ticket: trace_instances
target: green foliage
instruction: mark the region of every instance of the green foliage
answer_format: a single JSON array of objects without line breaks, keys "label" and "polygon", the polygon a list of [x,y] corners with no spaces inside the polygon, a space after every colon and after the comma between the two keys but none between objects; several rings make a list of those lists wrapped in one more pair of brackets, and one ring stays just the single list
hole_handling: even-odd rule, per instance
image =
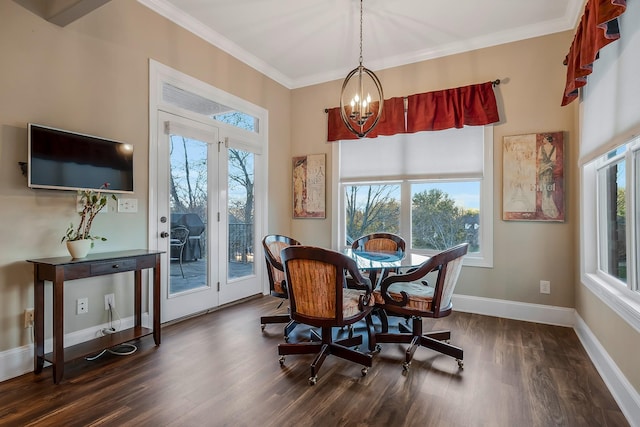
[{"label": "green foliage", "polygon": [[617,216],[625,218],[626,216],[626,195],[625,188],[620,188],[620,186],[617,190],[617,198],[616,202],[617,212]]},{"label": "green foliage", "polygon": [[[80,203],[83,209],[79,212],[80,218],[78,226],[76,228],[71,222],[60,242],[69,241],[73,241],[86,239],[106,241],[107,239],[103,237],[91,235],[90,233],[94,218],[107,204],[109,197],[100,191],[86,190],[79,190],[78,195],[80,198]],[[117,200],[116,196],[111,194],[112,200]],[[108,184],[104,184],[102,188],[108,188]]]},{"label": "green foliage", "polygon": [[432,189],[414,195],[412,202],[412,245],[416,248],[442,250],[463,242],[470,242],[470,251],[478,250],[478,236],[479,212],[475,210],[466,210],[456,205],[455,201],[446,193],[439,189]]}]

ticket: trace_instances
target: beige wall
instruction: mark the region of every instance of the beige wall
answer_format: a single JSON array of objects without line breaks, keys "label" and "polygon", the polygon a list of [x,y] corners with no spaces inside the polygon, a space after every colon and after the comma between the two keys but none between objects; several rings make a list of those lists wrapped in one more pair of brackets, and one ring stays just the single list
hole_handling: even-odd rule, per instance
[{"label": "beige wall", "polygon": [[[0,351],[30,344],[29,331],[22,328],[22,311],[33,306],[33,272],[26,259],[67,255],[66,248],[59,242],[70,221],[75,221],[75,195],[71,193],[28,189],[26,178],[21,175],[17,162],[27,160],[27,122],[33,122],[129,142],[134,145],[135,193],[139,206],[138,214],[121,214],[112,211],[95,219],[94,230],[109,239],[94,250],[101,251],[147,247],[148,150],[149,104],[148,62],[151,58],[269,110],[270,170],[276,172],[269,183],[269,193],[287,200],[287,195],[280,190],[288,181],[288,170],[278,165],[290,155],[290,91],[134,1],[112,1],[64,28],[51,24],[12,1],[0,1],[0,141]],[[125,277],[105,278],[71,282],[65,289],[65,306],[72,307],[76,297],[89,297],[90,312],[79,319],[70,308],[65,319],[65,331],[69,332],[107,321],[105,312],[99,309],[105,289],[129,286]],[[278,213],[279,202],[268,207],[273,230],[288,232],[289,218]],[[119,301],[118,307],[121,317],[132,315],[131,301]]]},{"label": "beige wall", "polygon": [[[601,49],[580,98],[580,155],[585,159],[594,158],[618,145],[629,141],[640,130],[640,117],[637,106],[640,95],[640,82],[636,77],[640,62],[638,54],[640,48],[640,4],[629,1],[625,12],[619,19],[620,39]],[[623,312],[631,319],[635,315],[623,306],[633,299],[620,290],[602,287],[586,274],[577,286],[575,307],[578,314],[636,391],[640,393],[640,372],[635,351],[640,345],[640,331],[637,320],[631,324],[617,314]],[[588,210],[581,215],[584,222],[581,234],[585,245],[594,244],[596,231],[594,222],[596,208],[581,200],[581,206]],[[586,255],[583,267],[585,274],[596,271],[598,261]],[[620,299],[617,303],[603,302]],[[639,220],[636,215],[636,227]],[[592,289],[598,289],[597,295]],[[585,181],[585,188],[590,187]]]},{"label": "beige wall", "polygon": [[[135,195],[139,203],[139,214],[106,214],[94,226],[110,239],[99,247],[100,251],[147,246],[148,132],[148,59],[151,58],[269,110],[269,232],[289,233],[307,243],[328,246],[331,242],[331,188],[327,196],[329,217],[324,220],[291,220],[290,156],[326,152],[331,175],[331,145],[326,143],[326,116],[323,109],[337,105],[341,81],[290,91],[133,1],[113,1],[64,28],[56,27],[12,1],[0,1],[0,225],[0,352],[29,344],[28,331],[22,328],[22,310],[33,305],[32,268],[24,259],[67,254],[59,241],[69,221],[75,219],[73,194],[29,190],[16,162],[26,160],[26,123],[35,122],[131,142],[135,147]],[[457,292],[461,294],[566,307],[576,307],[637,390],[640,380],[632,358],[624,353],[625,343],[638,341],[638,334],[610,310],[603,310],[597,298],[577,284],[577,153],[576,120],[577,105],[560,108],[565,69],[562,62],[572,38],[572,31],[378,72],[388,98],[482,82],[499,78],[504,82],[496,89],[502,121],[494,127],[494,268],[465,268]],[[567,222],[561,223],[505,222],[501,220],[502,139],[505,135],[566,130],[566,175]],[[99,301],[105,287],[128,285],[114,278],[114,283],[80,281],[67,289],[67,305],[82,295]],[[87,327],[70,315],[65,319],[67,332]],[[552,294],[539,295],[538,284],[541,279],[551,280]],[[99,311],[93,311],[91,320],[97,323],[107,321]]]},{"label": "beige wall", "polygon": [[640,333],[614,312],[586,287],[578,284],[576,294],[576,309],[590,330],[609,354],[619,368],[636,391],[640,392],[640,371],[638,367],[638,358],[635,350],[640,342]]},{"label": "beige wall", "polygon": [[[575,265],[577,212],[575,203],[577,193],[575,169],[577,151],[576,147],[575,124],[576,106],[559,107],[565,79],[565,67],[561,64],[573,36],[571,31],[480,50],[377,72],[383,86],[386,98],[402,96],[484,82],[499,78],[504,82],[496,89],[502,121],[494,127],[494,268],[465,268],[455,293],[469,295],[573,308],[576,277]],[[567,206],[567,221],[563,223],[507,222],[501,220],[502,192],[502,142],[503,136],[566,130],[567,164],[566,188]],[[293,91],[292,129],[293,155],[327,153],[328,174],[331,174],[331,145],[326,143],[326,116],[324,108],[338,106],[341,80]],[[327,246],[331,244],[331,216],[324,220],[293,220],[292,235],[306,243]],[[539,280],[551,280],[551,295],[539,294]],[[330,188],[326,199],[331,213],[333,196]],[[366,139],[361,144],[366,150]]]}]

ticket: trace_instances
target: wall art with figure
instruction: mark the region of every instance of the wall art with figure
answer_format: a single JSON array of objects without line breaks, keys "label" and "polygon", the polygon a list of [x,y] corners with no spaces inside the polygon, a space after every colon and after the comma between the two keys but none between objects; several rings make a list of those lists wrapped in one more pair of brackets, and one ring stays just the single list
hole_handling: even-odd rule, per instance
[{"label": "wall art with figure", "polygon": [[503,152],[503,220],[558,221],[565,221],[564,184],[564,132],[554,132],[530,134],[504,137]]},{"label": "wall art with figure", "polygon": [[293,158],[293,218],[325,218],[325,177],[326,175],[325,154],[317,154],[315,155],[299,156]]}]

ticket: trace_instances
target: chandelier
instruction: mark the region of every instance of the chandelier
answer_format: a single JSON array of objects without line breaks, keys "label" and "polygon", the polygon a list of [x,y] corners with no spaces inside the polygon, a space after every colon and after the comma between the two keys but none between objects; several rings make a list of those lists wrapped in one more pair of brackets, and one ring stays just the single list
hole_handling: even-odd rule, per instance
[{"label": "chandelier", "polygon": [[[363,0],[360,0],[360,45],[359,66],[350,71],[343,83],[341,92],[340,103],[340,112],[342,120],[350,132],[354,133],[360,138],[365,137],[377,124],[381,116],[384,102],[382,86],[376,75],[370,70],[363,66],[362,46],[363,8]],[[371,94],[373,93],[377,98],[372,99]]]}]

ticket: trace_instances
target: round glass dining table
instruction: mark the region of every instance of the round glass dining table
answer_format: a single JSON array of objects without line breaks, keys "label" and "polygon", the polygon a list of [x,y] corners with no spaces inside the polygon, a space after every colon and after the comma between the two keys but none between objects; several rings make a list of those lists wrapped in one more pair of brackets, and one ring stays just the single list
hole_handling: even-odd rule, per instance
[{"label": "round glass dining table", "polygon": [[408,253],[400,251],[392,252],[384,252],[380,251],[372,252],[359,250],[355,250],[348,248],[341,252],[355,260],[359,270],[368,271],[374,287],[378,285],[380,280],[386,276],[388,272],[399,268],[404,269],[412,267],[417,267],[430,258],[430,257],[423,255]]}]

